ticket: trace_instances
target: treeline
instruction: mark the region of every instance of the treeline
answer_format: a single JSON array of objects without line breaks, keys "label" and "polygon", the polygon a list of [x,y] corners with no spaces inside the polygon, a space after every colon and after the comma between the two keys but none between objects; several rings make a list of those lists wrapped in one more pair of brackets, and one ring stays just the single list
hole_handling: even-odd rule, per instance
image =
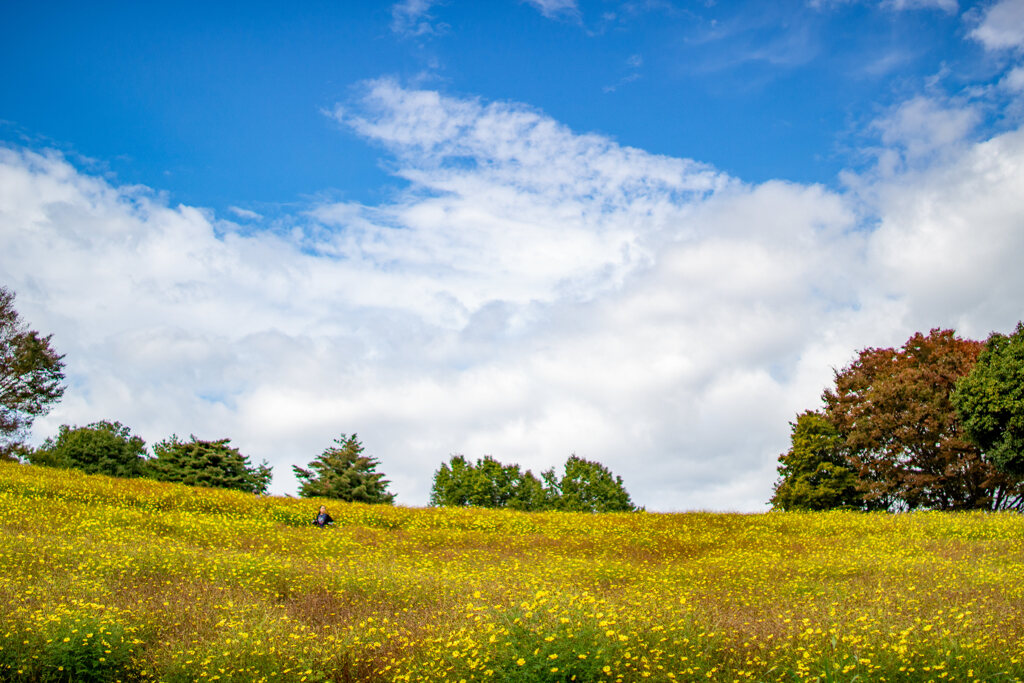
[{"label": "treeline", "polygon": [[202,440],[192,436],[186,441],[174,435],[153,446],[153,457],[148,457],[145,442],[119,422],[100,421],[82,427],[62,425],[57,435],[46,440],[40,448],[23,450],[23,459],[34,465],[78,469],[88,474],[102,474],[119,477],[140,477],[195,486],[231,489],[257,494],[265,494],[272,480],[272,468],[265,462],[256,466],[236,448],[230,445],[230,439]]},{"label": "treeline", "polygon": [[951,330],[932,329],[928,335],[916,333],[900,348],[870,348],[862,350],[850,365],[835,372],[834,385],[823,392],[823,409],[800,413],[791,425],[791,448],[779,457],[779,475],[770,504],[781,510],[819,510],[841,508],[864,510],[1024,510],[1024,324],[1019,322],[1013,335],[994,333],[984,342],[960,338]]}]

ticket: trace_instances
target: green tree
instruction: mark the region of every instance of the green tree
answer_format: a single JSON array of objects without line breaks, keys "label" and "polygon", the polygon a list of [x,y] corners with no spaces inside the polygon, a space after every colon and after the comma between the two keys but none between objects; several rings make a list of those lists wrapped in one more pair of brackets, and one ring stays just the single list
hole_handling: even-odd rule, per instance
[{"label": "green tree", "polygon": [[858,492],[858,478],[847,464],[841,436],[834,426],[820,412],[806,411],[797,416],[796,422],[791,423],[791,446],[788,452],[780,455],[778,470],[780,477],[776,484],[771,502],[774,508],[784,510],[823,510],[839,508],[860,508],[864,506],[863,496]]},{"label": "green tree", "polygon": [[435,472],[430,499],[432,505],[443,506],[502,508],[525,510],[541,510],[551,507],[551,493],[531,471],[522,472],[518,464],[504,465],[488,454],[474,463],[469,462],[463,455],[453,455],[448,463],[444,464]]},{"label": "green tree", "polygon": [[957,383],[952,399],[970,440],[1003,472],[1014,477],[1024,477],[1024,322],[1018,322],[1015,332],[1008,336],[994,332],[987,341],[973,370]]},{"label": "green tree", "polygon": [[[609,469],[600,463],[584,459],[572,454],[565,463],[563,476],[557,482],[558,494],[555,505],[557,509],[569,511],[598,512],[617,512],[632,511],[636,509],[620,477],[613,475]],[[554,484],[554,476],[548,477]]]},{"label": "green tree", "polygon": [[22,441],[34,418],[47,413],[64,393],[63,357],[51,347],[51,335],[45,336],[27,328],[14,307],[14,293],[0,286],[0,458],[11,459],[25,452]]},{"label": "green tree", "polygon": [[516,485],[515,492],[508,502],[508,508],[525,511],[540,511],[553,509],[556,499],[555,491],[541,478],[536,477],[531,470],[525,470]]},{"label": "green tree", "polygon": [[855,361],[835,375],[835,388],[824,392],[825,416],[841,435],[848,465],[856,473],[867,507],[887,509],[998,509],[1021,506],[1022,483],[998,471],[967,438],[950,397],[956,383],[973,369],[982,346],[979,342],[958,338],[952,330],[933,329],[927,336],[917,332],[900,348],[864,349]]},{"label": "green tree", "polygon": [[75,468],[90,474],[104,474],[120,477],[136,477],[144,474],[146,453],[145,442],[139,437],[131,434],[130,429],[118,422],[100,421],[84,427],[61,426],[56,437],[48,438],[41,447],[27,455],[31,464]]},{"label": "green tree", "polygon": [[347,437],[343,433],[340,438],[334,440],[335,446],[328,447],[317,459],[308,464],[308,470],[293,465],[293,470],[300,483],[299,495],[303,497],[328,497],[346,501],[376,504],[393,504],[395,495],[386,491],[389,483],[384,474],[375,471],[379,463],[374,457],[363,455],[363,447],[355,433]]},{"label": "green tree", "polygon": [[177,482],[189,485],[231,489],[260,494],[265,494],[272,478],[272,469],[265,461],[257,467],[251,465],[248,458],[240,453],[238,449],[230,446],[227,438],[214,441],[199,440],[194,436],[187,442],[173,436],[156,444],[153,449],[155,457],[147,462],[147,471],[151,477],[160,481]]},{"label": "green tree", "polygon": [[462,455],[451,455],[449,463],[443,463],[434,474],[430,498],[430,504],[434,506],[446,506],[463,507],[472,505],[476,474],[475,466]]}]

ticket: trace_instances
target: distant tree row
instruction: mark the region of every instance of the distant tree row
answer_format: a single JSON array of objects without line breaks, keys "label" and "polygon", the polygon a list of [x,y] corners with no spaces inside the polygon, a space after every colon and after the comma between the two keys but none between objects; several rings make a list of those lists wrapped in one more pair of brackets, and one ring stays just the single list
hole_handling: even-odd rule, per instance
[{"label": "distant tree row", "polygon": [[[78,469],[86,473],[123,477],[142,477],[194,486],[232,489],[257,494],[265,494],[272,479],[272,468],[265,462],[256,466],[226,439],[211,441],[197,439],[194,435],[187,441],[173,436],[153,446],[153,457],[147,457],[146,443],[119,422],[101,421],[82,427],[63,425],[56,436],[49,438],[37,449],[23,448],[21,454],[32,465]],[[343,435],[306,469],[293,467],[300,482],[299,495],[303,497],[327,497],[353,502],[392,504],[395,496],[387,491],[388,481],[376,471],[377,459],[362,454],[363,448],[355,434],[348,436]]]},{"label": "distant tree row", "polygon": [[598,512],[632,511],[636,509],[620,477],[613,475],[604,465],[578,457],[574,453],[565,462],[563,474],[560,478],[553,468],[546,471],[538,478],[529,470],[521,471],[517,464],[505,465],[490,456],[485,456],[472,463],[462,455],[455,455],[435,472],[430,499],[431,505],[446,506],[469,506],[534,511],[551,510]]},{"label": "distant tree row", "polygon": [[62,425],[56,437],[48,438],[40,448],[28,450],[25,455],[27,461],[34,465],[78,469],[89,474],[102,474],[121,477],[141,477],[196,486],[231,489],[258,494],[265,494],[272,479],[272,468],[265,462],[255,467],[227,438],[211,441],[201,440],[193,436],[186,442],[175,435],[153,446],[153,458],[147,458],[145,442],[119,422],[101,421],[82,427]]},{"label": "distant tree row", "polygon": [[1024,324],[1019,323],[1013,335],[993,333],[985,343],[960,338],[951,330],[934,329],[927,335],[916,333],[900,348],[870,348],[862,350],[855,361],[835,374],[835,384],[823,393],[824,410],[802,412],[791,425],[791,448],[779,457],[779,477],[770,503],[782,510],[814,510],[840,508],[871,510],[915,510],[1024,509]]}]

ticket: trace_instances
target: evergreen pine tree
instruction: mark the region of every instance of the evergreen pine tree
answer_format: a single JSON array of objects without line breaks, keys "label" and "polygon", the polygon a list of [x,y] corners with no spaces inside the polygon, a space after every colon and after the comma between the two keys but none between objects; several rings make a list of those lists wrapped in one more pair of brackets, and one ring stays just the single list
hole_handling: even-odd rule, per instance
[{"label": "evergreen pine tree", "polygon": [[345,501],[378,504],[394,504],[394,494],[388,492],[387,488],[390,482],[384,478],[385,474],[376,472],[379,463],[376,458],[362,454],[364,449],[356,434],[347,437],[343,433],[340,438],[334,440],[335,446],[329,447],[305,469],[294,465],[295,476],[301,481],[299,495],[303,497],[320,497],[333,498]]},{"label": "evergreen pine tree", "polygon": [[149,461],[147,466],[150,476],[161,481],[177,482],[189,485],[231,489],[260,494],[265,494],[272,478],[271,467],[264,461],[258,468],[251,465],[248,458],[240,453],[237,448],[230,446],[227,438],[214,441],[199,440],[194,435],[187,443],[174,436],[155,445],[154,450],[155,458]]}]

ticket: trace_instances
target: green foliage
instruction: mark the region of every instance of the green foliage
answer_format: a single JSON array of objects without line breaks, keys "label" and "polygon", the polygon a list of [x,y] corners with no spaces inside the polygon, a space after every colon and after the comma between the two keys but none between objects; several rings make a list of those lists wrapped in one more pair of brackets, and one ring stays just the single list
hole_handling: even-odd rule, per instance
[{"label": "green foliage", "polygon": [[5,459],[12,459],[20,442],[35,418],[46,413],[63,396],[63,356],[57,354],[50,344],[51,336],[41,336],[38,332],[27,329],[14,307],[14,293],[0,286],[0,453],[6,453]]},{"label": "green foliage", "polygon": [[797,416],[796,422],[791,423],[791,449],[779,457],[779,476],[771,502],[774,508],[785,510],[824,510],[842,508],[859,508],[864,505],[863,496],[857,491],[858,478],[847,464],[843,448],[843,440],[836,428],[819,412],[807,411]]},{"label": "green foliage", "polygon": [[301,481],[299,495],[303,497],[328,497],[350,502],[378,504],[394,504],[394,494],[387,492],[389,481],[383,478],[385,474],[376,472],[379,463],[375,457],[363,455],[363,447],[355,433],[347,437],[343,433],[340,438],[334,440],[335,446],[328,447],[319,457],[308,465],[309,469],[293,466],[294,475]]},{"label": "green foliage", "polygon": [[140,679],[132,660],[131,646],[124,634],[124,629],[116,624],[103,624],[98,618],[57,629],[41,645],[36,664],[39,668],[40,680],[46,681],[76,683],[101,683],[106,681]]},{"label": "green foliage", "polygon": [[1016,477],[1024,477],[1024,322],[1018,322],[1015,332],[1010,336],[994,333],[989,337],[974,369],[957,383],[952,399],[969,437],[1001,471]]},{"label": "green foliage", "polygon": [[431,504],[438,506],[505,508],[530,511],[556,509],[570,511],[611,512],[635,510],[620,477],[615,477],[602,465],[572,455],[565,464],[565,474],[560,481],[553,470],[545,471],[539,479],[529,470],[521,471],[518,464],[504,465],[491,456],[485,456],[472,464],[463,455],[455,455],[435,472],[431,495]]},{"label": "green foliage", "polygon": [[636,510],[620,476],[615,476],[602,464],[584,459],[573,454],[567,460],[564,466],[564,474],[557,487],[560,494],[556,504],[557,509],[568,511],[587,512],[623,512]]},{"label": "green foliage", "polygon": [[174,435],[169,439],[162,441],[154,446],[154,458],[146,463],[149,476],[160,481],[177,482],[193,486],[201,486],[230,489],[259,494],[265,494],[272,478],[272,468],[264,461],[258,468],[251,465],[248,458],[240,453],[237,448],[231,447],[227,438],[214,441],[199,440],[193,435],[187,443]]},{"label": "green foliage", "polygon": [[100,421],[84,427],[60,426],[57,438],[48,438],[40,448],[28,454],[27,458],[32,464],[76,468],[90,474],[104,474],[121,477],[142,476],[145,470],[146,443],[139,437],[132,435],[129,428],[118,422]]},{"label": "green foliage", "polygon": [[547,509],[548,493],[540,481],[528,469],[524,474],[517,464],[503,465],[490,455],[477,460],[475,464],[470,462],[462,455],[453,455],[448,464],[444,464],[435,472],[430,501],[432,505],[465,507],[508,508],[523,510]]},{"label": "green foliage", "polygon": [[973,371],[983,344],[957,337],[952,330],[932,329],[928,335],[916,333],[900,348],[870,348],[861,351],[855,361],[835,375],[835,387],[824,392],[825,417],[839,433],[847,465],[856,475],[867,509],[930,509],[951,510],[1024,508],[1024,483],[997,470],[967,436],[950,397],[958,381]]}]

